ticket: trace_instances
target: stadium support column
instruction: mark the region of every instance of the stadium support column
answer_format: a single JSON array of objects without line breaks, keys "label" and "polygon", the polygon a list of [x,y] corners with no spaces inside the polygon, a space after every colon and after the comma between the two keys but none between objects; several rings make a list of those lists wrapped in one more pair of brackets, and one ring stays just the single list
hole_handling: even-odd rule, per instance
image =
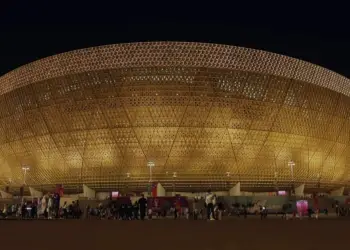
[{"label": "stadium support column", "polygon": [[240,196],[241,194],[240,183],[239,181],[236,185],[229,190],[229,196]]},{"label": "stadium support column", "polygon": [[301,184],[301,185],[297,187],[294,189],[295,195],[295,196],[302,197],[304,196],[304,190],[305,184]]},{"label": "stadium support column", "polygon": [[29,187],[30,193],[32,198],[36,197],[37,198],[41,198],[43,195],[43,193],[31,187]]},{"label": "stadium support column", "polygon": [[156,186],[157,190],[157,196],[166,196],[166,191],[163,186],[159,183],[157,183],[157,188]]},{"label": "stadium support column", "polygon": [[343,196],[344,191],[344,187],[341,187],[341,188],[334,190],[333,190],[330,192],[331,196]]},{"label": "stadium support column", "polygon": [[83,184],[83,193],[84,197],[87,197],[89,199],[95,199],[96,195],[96,194],[95,190],[92,189],[87,186],[88,185]]},{"label": "stadium support column", "polygon": [[2,190],[0,190],[1,197],[5,199],[9,199],[13,198],[13,195]]}]

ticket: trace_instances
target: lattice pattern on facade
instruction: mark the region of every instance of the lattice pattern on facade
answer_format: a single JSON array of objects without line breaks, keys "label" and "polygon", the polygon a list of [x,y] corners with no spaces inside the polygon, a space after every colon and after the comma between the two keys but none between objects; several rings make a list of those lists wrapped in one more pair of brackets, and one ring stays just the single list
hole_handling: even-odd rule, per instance
[{"label": "lattice pattern on facade", "polygon": [[[347,185],[349,178],[349,167],[347,162],[349,154],[350,113],[349,80],[333,72],[298,60],[265,52],[229,46],[205,44],[163,42],[114,45],[75,51],[41,60],[18,69],[0,78],[0,171],[1,185],[19,185],[23,180],[22,165],[30,165],[30,170],[26,176],[28,184],[33,186],[63,184],[73,190],[82,183],[98,189],[113,189],[117,188],[144,189],[149,178],[147,164],[150,160],[155,162],[154,179],[160,181],[168,189],[194,190],[200,188],[227,189],[240,180],[242,188],[254,188],[289,187],[293,183],[306,183],[308,187],[320,186],[326,188]],[[295,162],[293,179],[288,163],[291,159]]]}]

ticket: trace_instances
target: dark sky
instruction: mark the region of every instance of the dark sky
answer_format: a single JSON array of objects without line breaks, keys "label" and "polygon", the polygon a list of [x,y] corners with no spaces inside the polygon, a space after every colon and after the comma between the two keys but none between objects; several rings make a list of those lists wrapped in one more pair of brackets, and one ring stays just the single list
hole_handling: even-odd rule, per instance
[{"label": "dark sky", "polygon": [[185,1],[164,1],[156,3],[152,1],[110,1],[114,4],[103,1],[31,1],[3,0],[0,4],[0,75],[22,65],[41,58],[70,50],[105,44],[126,42],[163,40],[192,41],[221,43],[256,48],[283,54],[298,58],[327,67],[349,77],[350,71],[348,60],[350,56],[350,19],[346,13],[347,7],[336,5],[332,8],[332,2],[327,2],[327,5],[298,5],[294,0],[292,6],[283,2],[282,6],[272,5],[267,5],[266,1],[262,4],[246,1],[234,1],[230,4],[225,4],[219,1]]}]

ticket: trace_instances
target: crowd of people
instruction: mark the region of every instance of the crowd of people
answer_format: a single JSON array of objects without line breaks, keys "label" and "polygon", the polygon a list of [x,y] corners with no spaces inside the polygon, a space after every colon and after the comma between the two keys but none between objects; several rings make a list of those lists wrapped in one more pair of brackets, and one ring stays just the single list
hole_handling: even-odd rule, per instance
[{"label": "crowd of people", "polygon": [[53,194],[51,195],[46,195],[39,199],[34,199],[30,201],[22,200],[21,204],[4,204],[4,208],[0,212],[0,218],[4,219],[9,218],[32,219],[36,219],[43,218],[47,219],[68,218],[80,218],[82,213],[79,205],[79,201],[74,201],[68,205],[66,201],[61,207],[59,203],[59,198],[57,194]]},{"label": "crowd of people", "polygon": [[40,199],[29,201],[22,200],[22,204],[5,204],[3,210],[0,210],[0,218],[41,219],[76,219],[83,218],[90,219],[94,218],[103,219],[134,220],[141,220],[159,218],[167,218],[171,217],[175,219],[184,218],[188,219],[192,218],[196,219],[203,219],[207,218],[209,220],[220,219],[223,208],[220,202],[218,207],[216,204],[216,196],[210,192],[208,193],[204,207],[199,207],[194,205],[192,210],[188,207],[182,207],[180,203],[176,201],[168,207],[155,209],[149,206],[148,201],[143,195],[136,201],[132,205],[131,201],[126,199],[127,202],[120,203],[113,201],[101,203],[94,207],[87,204],[85,208],[81,208],[78,200],[68,204],[65,202],[60,206],[59,198],[56,194],[50,195],[46,195]]},{"label": "crowd of people", "polygon": [[165,218],[182,219],[192,219],[196,220],[200,219],[217,220],[221,220],[224,207],[221,202],[216,203],[216,196],[210,192],[206,197],[205,203],[201,206],[197,206],[197,202],[195,201],[191,210],[188,206],[184,207],[175,199],[175,202],[169,206],[154,208],[150,207],[147,199],[143,196],[132,204],[131,202],[127,202],[119,204],[115,202],[111,202],[107,204],[100,203],[97,207],[93,208],[89,206],[86,207],[86,218],[96,217],[100,219],[136,220]]},{"label": "crowd of people", "polygon": [[[177,219],[181,218],[197,220],[221,220],[224,215],[229,217],[234,216],[240,217],[242,214],[244,218],[253,213],[247,209],[247,206],[238,207],[233,204],[229,207],[225,207],[222,201],[218,201],[215,194],[209,190],[201,203],[199,199],[195,199],[191,205],[182,206],[178,198],[169,206],[154,208],[143,195],[137,200],[132,203],[130,199],[124,199],[122,203],[111,200],[108,202],[102,202],[96,206],[90,206],[89,204],[82,208],[81,207],[78,200],[69,204],[65,201],[60,206],[60,200],[58,194],[46,195],[40,199],[29,201],[23,200],[21,204],[4,205],[3,210],[0,210],[0,218],[42,219],[77,219],[81,218],[90,219],[94,218],[101,219],[132,220],[141,220],[159,218],[170,218]],[[282,219],[295,218],[301,218],[305,216],[318,218],[320,212],[317,208],[315,211],[309,208],[306,215],[295,212],[287,213],[285,206],[280,212],[275,215],[281,214]],[[266,219],[269,213],[268,209],[261,205],[253,214],[260,215],[260,219]],[[350,215],[350,209],[340,208],[336,203],[335,208],[338,216],[345,216]],[[329,210],[324,209],[323,213],[327,215]]]},{"label": "crowd of people", "polygon": [[132,205],[131,201],[123,202],[121,204],[112,201],[107,204],[100,203],[99,205],[94,208],[87,205],[85,209],[85,217],[89,219],[89,218],[94,217],[101,219],[108,219],[131,220],[137,220],[139,219],[144,220],[146,216],[147,200],[143,194],[140,199],[133,204]]}]

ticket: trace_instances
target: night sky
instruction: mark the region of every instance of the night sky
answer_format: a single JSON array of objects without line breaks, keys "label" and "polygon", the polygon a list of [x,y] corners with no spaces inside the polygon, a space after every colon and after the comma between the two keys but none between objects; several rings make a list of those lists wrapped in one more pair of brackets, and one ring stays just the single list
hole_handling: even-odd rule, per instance
[{"label": "night sky", "polygon": [[308,6],[300,5],[293,1],[293,6],[284,5],[278,6],[274,5],[268,6],[266,2],[261,6],[251,2],[244,4],[234,1],[230,4],[224,4],[219,1],[202,2],[192,1],[164,1],[156,3],[149,1],[117,1],[113,4],[103,1],[44,1],[4,1],[0,2],[0,75],[22,65],[44,57],[71,50],[93,46],[125,42],[170,40],[175,41],[191,41],[220,43],[261,49],[294,57],[318,64],[350,77],[350,70],[348,60],[350,56],[350,19],[346,13],[347,7],[343,6],[332,7],[332,3],[328,1],[326,7],[321,4]]}]

